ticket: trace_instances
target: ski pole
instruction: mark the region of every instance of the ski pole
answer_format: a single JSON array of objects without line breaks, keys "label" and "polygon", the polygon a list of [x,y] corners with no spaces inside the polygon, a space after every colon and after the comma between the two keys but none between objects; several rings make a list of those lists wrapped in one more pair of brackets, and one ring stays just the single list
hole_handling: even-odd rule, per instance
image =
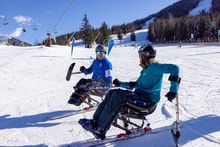
[{"label": "ski pole", "polygon": [[[171,131],[174,141],[176,145],[176,147],[179,147],[179,139],[180,135],[179,120],[179,100],[178,95],[177,93],[176,100],[176,121],[173,122],[172,126]],[[175,128],[175,133],[174,131]]]},{"label": "ski pole", "polygon": [[[179,123],[180,125],[179,118],[179,100],[178,91],[175,98],[176,98],[176,105],[175,103],[176,107],[176,121],[174,121],[171,128],[171,132],[175,143],[177,147],[179,147],[179,140],[180,134],[180,130]],[[182,79],[178,77],[175,81],[178,83],[178,87],[179,85],[181,80]],[[175,133],[174,131],[175,129]]]},{"label": "ski pole", "polygon": [[179,98],[177,93],[176,100],[176,134],[177,140],[180,136],[180,132],[179,123]]}]

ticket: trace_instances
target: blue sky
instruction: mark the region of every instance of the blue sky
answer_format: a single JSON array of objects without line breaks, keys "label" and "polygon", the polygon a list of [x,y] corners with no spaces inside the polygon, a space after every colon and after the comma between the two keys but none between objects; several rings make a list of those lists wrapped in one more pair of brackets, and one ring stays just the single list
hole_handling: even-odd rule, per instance
[{"label": "blue sky", "polygon": [[[70,4],[72,0],[0,0],[0,35],[10,35],[14,36],[19,39],[26,41],[32,44],[37,41],[41,41],[46,37],[46,32],[51,32],[54,27],[64,13],[64,12]],[[178,0],[73,0],[71,7],[56,28],[54,36],[71,32],[78,31],[81,26],[83,16],[87,14],[90,23],[94,28],[98,28],[105,21],[110,28],[113,24],[114,25],[131,22],[157,12],[163,8],[177,1]],[[22,32],[22,28],[25,28],[26,32]],[[8,22],[8,25],[3,25],[4,22]]]}]

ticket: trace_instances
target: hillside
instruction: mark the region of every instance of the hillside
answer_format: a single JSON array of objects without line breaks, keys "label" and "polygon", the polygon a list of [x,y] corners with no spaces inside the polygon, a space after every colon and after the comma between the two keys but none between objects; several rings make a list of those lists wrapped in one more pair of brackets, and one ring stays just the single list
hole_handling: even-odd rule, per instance
[{"label": "hillside", "polygon": [[[192,15],[198,15],[201,11],[210,12],[215,12],[220,11],[220,2],[217,0],[181,0],[165,8],[154,14],[152,14],[144,18],[135,20],[135,21],[126,24],[126,28],[128,32],[132,32],[136,30],[144,29],[148,29],[149,24],[156,20],[157,19],[161,19],[171,17],[182,17]],[[110,28],[111,30],[111,34],[117,34],[118,32],[122,32],[125,27],[125,24],[120,24],[122,25],[114,25]],[[71,36],[71,34],[65,34],[67,35],[63,35],[56,37],[57,43],[61,45],[65,44],[65,37]],[[77,38],[79,38],[79,32],[76,32],[77,35],[74,36]],[[64,43],[59,43],[62,42]]]},{"label": "hillside", "polygon": [[[143,26],[145,23],[146,22],[153,18],[155,19],[168,18],[169,16],[178,17],[182,17],[190,15],[194,15],[199,14],[199,12],[205,9],[206,10],[210,12],[216,12],[220,11],[220,4],[219,0],[181,0],[163,9],[156,13],[146,17],[142,19],[138,19],[133,22],[139,26]],[[194,13],[190,11],[195,11]]]}]

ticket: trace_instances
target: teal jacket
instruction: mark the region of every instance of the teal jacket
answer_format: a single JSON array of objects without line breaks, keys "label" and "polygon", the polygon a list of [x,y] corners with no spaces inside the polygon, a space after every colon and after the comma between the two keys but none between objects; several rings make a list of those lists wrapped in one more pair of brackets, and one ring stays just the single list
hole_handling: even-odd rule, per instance
[{"label": "teal jacket", "polygon": [[[122,82],[120,83],[120,87],[127,88],[135,88],[135,92],[149,95],[150,98],[152,103],[156,103],[160,101],[160,94],[162,86],[162,82],[163,74],[169,74],[173,76],[179,76],[179,68],[177,65],[173,64],[163,64],[158,62],[154,62],[150,64],[149,64],[147,68],[142,70],[140,75],[139,77],[133,86],[134,87],[131,87],[130,82]],[[171,81],[170,92],[178,93],[178,83],[176,82]]]}]

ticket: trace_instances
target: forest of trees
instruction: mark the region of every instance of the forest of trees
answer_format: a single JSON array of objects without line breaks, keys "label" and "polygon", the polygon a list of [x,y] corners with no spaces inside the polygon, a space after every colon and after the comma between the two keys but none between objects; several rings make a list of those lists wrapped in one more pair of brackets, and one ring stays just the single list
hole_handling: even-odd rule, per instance
[{"label": "forest of trees", "polygon": [[171,16],[167,19],[158,19],[153,23],[149,25],[148,39],[152,42],[160,43],[175,42],[181,41],[184,42],[210,42],[217,41],[218,37],[218,31],[220,28],[220,14],[218,13],[209,13],[201,12],[201,14],[196,16],[189,16],[185,17],[175,18]]},{"label": "forest of trees", "polygon": [[[220,28],[220,13],[209,13],[201,12],[201,14],[196,16],[192,16],[182,17],[176,18],[171,15],[166,19],[157,19],[152,23],[149,26],[148,38],[145,38],[152,42],[157,43],[165,43],[180,42],[178,41],[185,42],[213,42],[218,41],[218,31]],[[120,25],[115,25],[110,28],[108,26],[104,21],[101,25],[100,28],[94,29],[89,23],[87,16],[85,15],[83,19],[82,18],[82,23],[81,28],[79,32],[75,32],[74,37],[76,40],[81,38],[84,41],[85,47],[90,48],[92,47],[92,43],[96,42],[97,43],[107,46],[108,41],[111,34],[117,34],[118,39],[121,40],[123,39],[123,35],[126,35],[127,33],[131,33],[131,41],[135,41],[135,35],[134,31],[138,29],[138,26],[133,23],[124,24]],[[56,44],[66,45],[68,40],[73,33],[66,34],[56,37]]]},{"label": "forest of trees", "polygon": [[183,42],[209,42],[218,41],[218,31],[220,28],[220,15],[219,13],[220,9],[220,5],[219,0],[212,0],[212,8],[210,9],[210,13],[203,12],[199,15],[195,16],[189,16],[189,12],[199,4],[200,0],[181,0],[163,9],[157,13],[151,15],[142,19],[138,19],[130,23],[124,23],[120,25],[114,25],[109,28],[106,22],[103,22],[99,28],[93,28],[90,24],[86,14],[83,17],[80,30],[78,31],[62,35],[56,37],[52,43],[60,45],[68,45],[72,35],[74,35],[75,40],[82,39],[86,48],[91,48],[94,42],[107,46],[111,34],[117,34],[117,39],[122,40],[124,35],[131,32],[130,41],[135,41],[136,40],[134,31],[141,29],[145,23],[147,21],[155,17],[153,24],[152,22],[149,26],[148,38],[146,35],[146,38],[152,42],[156,43]]},{"label": "forest of trees", "polygon": [[65,45],[67,45],[70,40],[72,35],[76,40],[81,39],[84,41],[84,44],[86,48],[91,48],[93,43],[96,42],[97,44],[101,44],[107,46],[110,38],[110,35],[114,34],[118,34],[118,39],[121,40],[123,36],[123,34],[125,35],[130,32],[134,32],[134,31],[139,29],[139,27],[133,23],[128,23],[126,24],[124,23],[120,25],[115,25],[110,28],[108,26],[106,23],[107,22],[103,22],[100,27],[101,28],[93,28],[90,24],[86,14],[85,14],[82,20],[80,31],[74,32],[58,36],[55,38],[56,42],[53,41],[52,44]]}]

